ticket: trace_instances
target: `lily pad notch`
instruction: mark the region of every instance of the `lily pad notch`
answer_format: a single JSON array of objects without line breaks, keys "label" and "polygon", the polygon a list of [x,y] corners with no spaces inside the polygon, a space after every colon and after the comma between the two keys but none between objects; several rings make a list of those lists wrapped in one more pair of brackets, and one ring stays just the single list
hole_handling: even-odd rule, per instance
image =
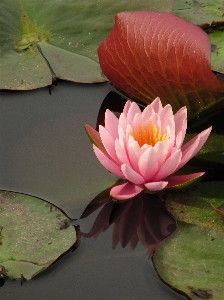
[{"label": "lily pad notch", "polygon": [[95,83],[107,81],[98,63],[97,49],[99,45],[109,33],[114,23],[114,16],[121,11],[130,10],[148,10],[153,9],[160,10],[171,11],[172,7],[172,0],[166,1],[166,5],[155,0],[148,1],[142,0],[137,2],[133,0],[113,1],[105,0],[97,1],[87,0],[84,4],[82,0],[68,0],[64,1],[58,0],[37,0],[33,1],[27,0],[1,0],[0,5],[0,75],[1,79],[0,86],[0,90],[29,90],[51,85],[53,78],[71,81],[79,83]]},{"label": "lily pad notch", "polygon": [[29,280],[47,268],[54,263],[63,255],[72,249],[76,248],[79,234],[75,234],[77,229],[70,225],[71,219],[57,207],[45,201],[32,196],[13,192],[0,191],[0,268],[2,277],[10,277],[14,279],[22,279]]}]

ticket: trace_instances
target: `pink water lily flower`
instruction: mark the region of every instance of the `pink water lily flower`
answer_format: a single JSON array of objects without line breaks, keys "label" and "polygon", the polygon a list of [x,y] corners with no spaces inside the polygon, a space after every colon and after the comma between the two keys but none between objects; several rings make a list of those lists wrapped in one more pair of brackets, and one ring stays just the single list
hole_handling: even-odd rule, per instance
[{"label": "pink water lily flower", "polygon": [[141,112],[140,108],[135,102],[127,101],[119,118],[118,119],[112,111],[106,109],[105,118],[105,127],[99,125],[99,132],[88,125],[86,125],[87,132],[93,143],[94,152],[101,163],[108,171],[128,181],[120,185],[115,186],[111,189],[110,193],[113,198],[120,200],[128,199],[133,197],[144,190],[152,192],[156,192],[166,188],[172,188],[195,180],[205,173],[197,173],[185,175],[171,175],[181,168],[199,151],[206,141],[211,131],[211,127],[202,132],[182,146],[186,132],[187,122],[187,112],[186,107],[182,107],[174,116],[171,105],[162,106],[160,99],[157,98]]}]

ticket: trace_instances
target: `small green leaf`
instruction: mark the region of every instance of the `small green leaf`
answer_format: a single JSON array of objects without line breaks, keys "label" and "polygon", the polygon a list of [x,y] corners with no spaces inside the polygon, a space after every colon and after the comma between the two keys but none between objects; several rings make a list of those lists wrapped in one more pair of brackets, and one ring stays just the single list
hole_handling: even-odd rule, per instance
[{"label": "small green leaf", "polygon": [[70,219],[59,209],[49,203],[34,197],[17,193],[0,191],[0,269],[2,274],[17,279],[23,278],[30,279],[51,265],[62,255],[70,249],[76,241],[76,235],[74,227],[69,226]]},{"label": "small green leaf", "polygon": [[224,182],[202,183],[187,192],[172,193],[167,194],[166,205],[168,209],[175,217],[177,221],[177,230],[169,237],[161,243],[157,249],[153,258],[154,265],[160,277],[168,284],[172,287],[184,293],[191,299],[199,299],[203,294],[205,299],[223,300],[224,282],[223,276],[224,268],[223,262],[224,258],[223,246],[224,248],[224,225],[223,218],[213,210],[211,205],[216,207],[222,204],[224,199]]}]

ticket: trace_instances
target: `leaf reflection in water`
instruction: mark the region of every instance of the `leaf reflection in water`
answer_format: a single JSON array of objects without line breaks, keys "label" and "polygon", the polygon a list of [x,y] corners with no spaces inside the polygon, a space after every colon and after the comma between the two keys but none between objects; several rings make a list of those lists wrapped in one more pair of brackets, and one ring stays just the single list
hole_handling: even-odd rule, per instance
[{"label": "leaf reflection in water", "polygon": [[[175,221],[168,211],[167,211],[163,201],[158,194],[153,194],[141,193],[134,198],[124,202],[114,201],[110,199],[109,192],[109,188],[100,194],[92,201],[89,204],[86,208],[81,217],[82,219],[88,217],[93,212],[102,207],[88,233],[81,232],[81,237],[88,238],[94,237],[95,239],[103,232],[113,225],[112,238],[112,248],[115,249],[119,243],[124,249],[128,244],[131,249],[135,249],[135,248],[139,242],[148,249],[148,252],[150,259],[159,243],[176,230],[176,225]],[[100,199],[103,195],[103,200]]]}]

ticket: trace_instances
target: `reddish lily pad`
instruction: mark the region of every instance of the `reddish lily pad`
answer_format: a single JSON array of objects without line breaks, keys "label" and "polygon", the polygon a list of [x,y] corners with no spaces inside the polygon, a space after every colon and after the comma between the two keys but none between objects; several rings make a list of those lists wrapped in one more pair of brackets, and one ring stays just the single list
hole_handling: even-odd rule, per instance
[{"label": "reddish lily pad", "polygon": [[11,192],[0,191],[0,245],[1,249],[0,254],[0,268],[1,276],[8,276],[17,279],[30,279],[51,265],[62,255],[74,246],[76,239],[76,233],[74,227],[69,225],[70,220],[61,210],[49,203],[34,197],[27,195]]},{"label": "reddish lily pad", "polygon": [[224,285],[223,274],[224,270],[223,259],[224,235],[224,225],[223,218],[212,209],[212,205],[218,207],[223,203],[224,195],[223,182],[200,183],[197,187],[186,192],[171,193],[166,195],[166,205],[169,211],[173,214],[177,221],[177,230],[159,245],[155,252],[153,259],[154,265],[160,277],[169,285],[175,289],[187,295],[189,299],[210,299],[219,300],[223,299]]},{"label": "reddish lily pad", "polygon": [[173,0],[167,0],[159,1],[153,0],[142,0],[137,2],[133,0],[111,1],[107,0],[97,1],[88,0],[84,2],[81,0],[50,0],[46,1],[42,0],[1,0],[0,5],[0,39],[1,43],[0,52],[0,62],[1,76],[0,89],[21,90],[28,90],[50,85],[53,77],[71,81],[89,83],[107,81],[102,72],[98,63],[97,50],[98,45],[107,35],[112,27],[115,14],[121,11],[128,10],[148,10],[150,9],[168,11],[172,11],[173,7]]},{"label": "reddish lily pad", "polygon": [[101,68],[110,81],[120,90],[134,99],[149,103],[158,96],[162,99],[163,104],[170,103],[175,111],[184,106],[188,107],[189,118],[193,117],[209,109],[213,110],[213,106],[220,102],[223,106],[224,90],[224,82],[215,76],[211,70],[210,63],[210,42],[206,33],[198,27],[176,16],[167,13],[149,12],[126,12],[117,14],[115,24],[109,36],[103,41],[98,50]]},{"label": "reddish lily pad", "polygon": [[175,14],[193,23],[201,26],[209,35],[211,43],[212,50],[211,59],[211,69],[217,72],[224,73],[224,65],[223,61],[224,55],[224,35],[223,31],[224,13],[224,5],[222,0],[212,1],[214,0],[207,0],[206,2],[202,0],[192,1],[194,0],[185,1],[179,0],[175,0],[174,11]]}]

